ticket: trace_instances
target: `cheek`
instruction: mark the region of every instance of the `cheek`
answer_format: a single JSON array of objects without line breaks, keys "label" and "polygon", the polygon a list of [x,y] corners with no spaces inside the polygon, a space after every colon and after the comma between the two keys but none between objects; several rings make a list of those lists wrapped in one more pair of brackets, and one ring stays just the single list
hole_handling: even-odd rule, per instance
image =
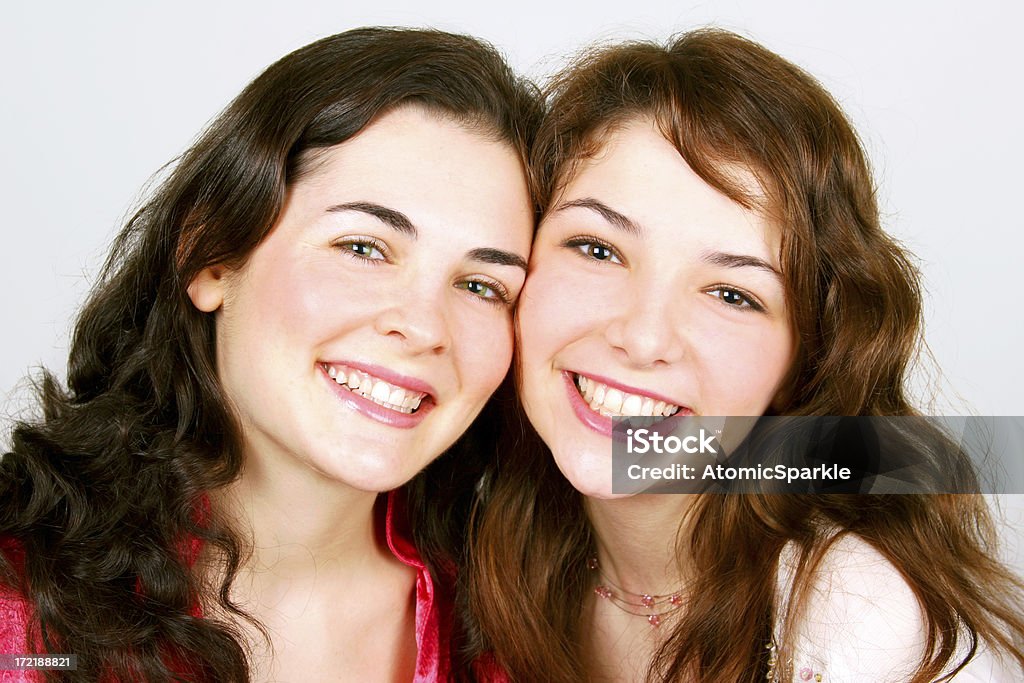
[{"label": "cheek", "polygon": [[513,329],[510,313],[487,311],[484,316],[468,315],[458,321],[454,334],[458,342],[456,348],[457,362],[464,387],[470,400],[481,403],[493,393],[505,377],[511,363],[513,347]]},{"label": "cheek", "polygon": [[316,259],[298,263],[293,268],[277,268],[275,272],[264,274],[261,284],[264,295],[264,325],[278,327],[285,337],[308,336],[307,342],[323,341],[317,337],[333,335],[354,324],[366,321],[382,304],[386,297],[380,281],[370,273],[361,278],[359,273],[348,272],[330,259]]},{"label": "cheek", "polygon": [[540,363],[547,363],[560,351],[592,331],[602,329],[607,323],[605,311],[609,310],[608,289],[599,279],[582,274],[570,277],[553,264],[533,267],[520,298],[518,317],[521,356],[525,367]]},{"label": "cheek", "polygon": [[792,335],[785,329],[754,326],[739,333],[735,331],[729,334],[710,334],[703,360],[704,385],[714,413],[722,415],[760,415],[764,413],[777,393],[790,365],[792,356]]}]

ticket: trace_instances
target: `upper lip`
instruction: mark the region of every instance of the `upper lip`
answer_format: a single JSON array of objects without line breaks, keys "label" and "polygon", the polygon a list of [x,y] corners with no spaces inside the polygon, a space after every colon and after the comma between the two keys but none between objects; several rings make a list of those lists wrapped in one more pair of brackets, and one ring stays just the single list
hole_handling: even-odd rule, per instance
[{"label": "upper lip", "polygon": [[667,404],[679,406],[681,410],[692,411],[689,407],[675,399],[645,389],[624,384],[610,378],[595,374],[566,369],[566,371],[573,375],[583,376],[624,392],[651,398],[656,401],[662,401]]},{"label": "upper lip", "polygon": [[417,378],[399,373],[385,367],[365,362],[349,360],[322,360],[321,364],[343,366],[357,370],[373,376],[390,384],[409,390],[426,394],[430,397],[436,399],[437,391],[432,385],[425,381]]}]

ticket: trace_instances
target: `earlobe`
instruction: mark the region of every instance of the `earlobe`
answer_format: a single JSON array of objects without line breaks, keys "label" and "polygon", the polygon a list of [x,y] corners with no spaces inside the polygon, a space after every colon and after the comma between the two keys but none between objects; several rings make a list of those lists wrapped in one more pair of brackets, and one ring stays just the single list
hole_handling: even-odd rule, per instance
[{"label": "earlobe", "polygon": [[222,306],[224,299],[224,288],[226,284],[225,278],[226,270],[222,265],[205,267],[188,285],[187,292],[194,306],[201,311],[211,313],[217,310]]}]

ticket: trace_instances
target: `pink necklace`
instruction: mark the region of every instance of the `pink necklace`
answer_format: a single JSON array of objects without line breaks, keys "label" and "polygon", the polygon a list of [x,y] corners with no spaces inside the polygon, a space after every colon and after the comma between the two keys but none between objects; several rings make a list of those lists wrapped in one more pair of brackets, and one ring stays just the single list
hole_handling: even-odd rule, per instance
[{"label": "pink necklace", "polygon": [[644,592],[636,593],[623,588],[615,583],[601,570],[597,557],[593,555],[588,561],[588,568],[593,571],[597,571],[601,582],[595,587],[594,592],[600,597],[609,601],[622,611],[635,616],[643,616],[653,628],[658,628],[662,622],[662,617],[675,611],[684,603],[682,597],[679,592],[662,595],[657,595]]}]

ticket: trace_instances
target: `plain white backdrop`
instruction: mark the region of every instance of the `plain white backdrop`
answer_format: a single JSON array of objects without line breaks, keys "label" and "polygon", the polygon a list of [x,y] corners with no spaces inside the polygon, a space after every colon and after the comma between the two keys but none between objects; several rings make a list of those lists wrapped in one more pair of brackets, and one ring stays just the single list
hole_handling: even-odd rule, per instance
[{"label": "plain white backdrop", "polygon": [[[1020,68],[1024,63],[1020,34],[1024,8],[1020,2],[908,3],[874,0],[855,3],[634,0],[614,3],[572,2],[471,3],[466,0],[440,0],[362,5],[336,0],[142,3],[97,1],[86,3],[18,3],[5,8],[0,34],[0,133],[4,142],[0,186],[3,201],[0,297],[3,324],[0,346],[0,427],[31,405],[23,377],[42,364],[63,375],[71,320],[95,277],[109,243],[154,172],[186,149],[201,129],[262,69],[288,52],[315,39],[360,25],[430,26],[473,34],[495,43],[518,70],[541,81],[577,49],[596,40],[667,37],[673,32],[713,24],[750,36],[810,71],[836,96],[858,128],[874,166],[886,227],[917,255],[927,288],[926,335],[934,360],[914,377],[922,404],[947,414],[1024,415],[1024,320],[1020,308],[1024,224],[1019,203],[1024,142]],[[1024,496],[1004,500],[1009,556],[1024,568]]]}]

